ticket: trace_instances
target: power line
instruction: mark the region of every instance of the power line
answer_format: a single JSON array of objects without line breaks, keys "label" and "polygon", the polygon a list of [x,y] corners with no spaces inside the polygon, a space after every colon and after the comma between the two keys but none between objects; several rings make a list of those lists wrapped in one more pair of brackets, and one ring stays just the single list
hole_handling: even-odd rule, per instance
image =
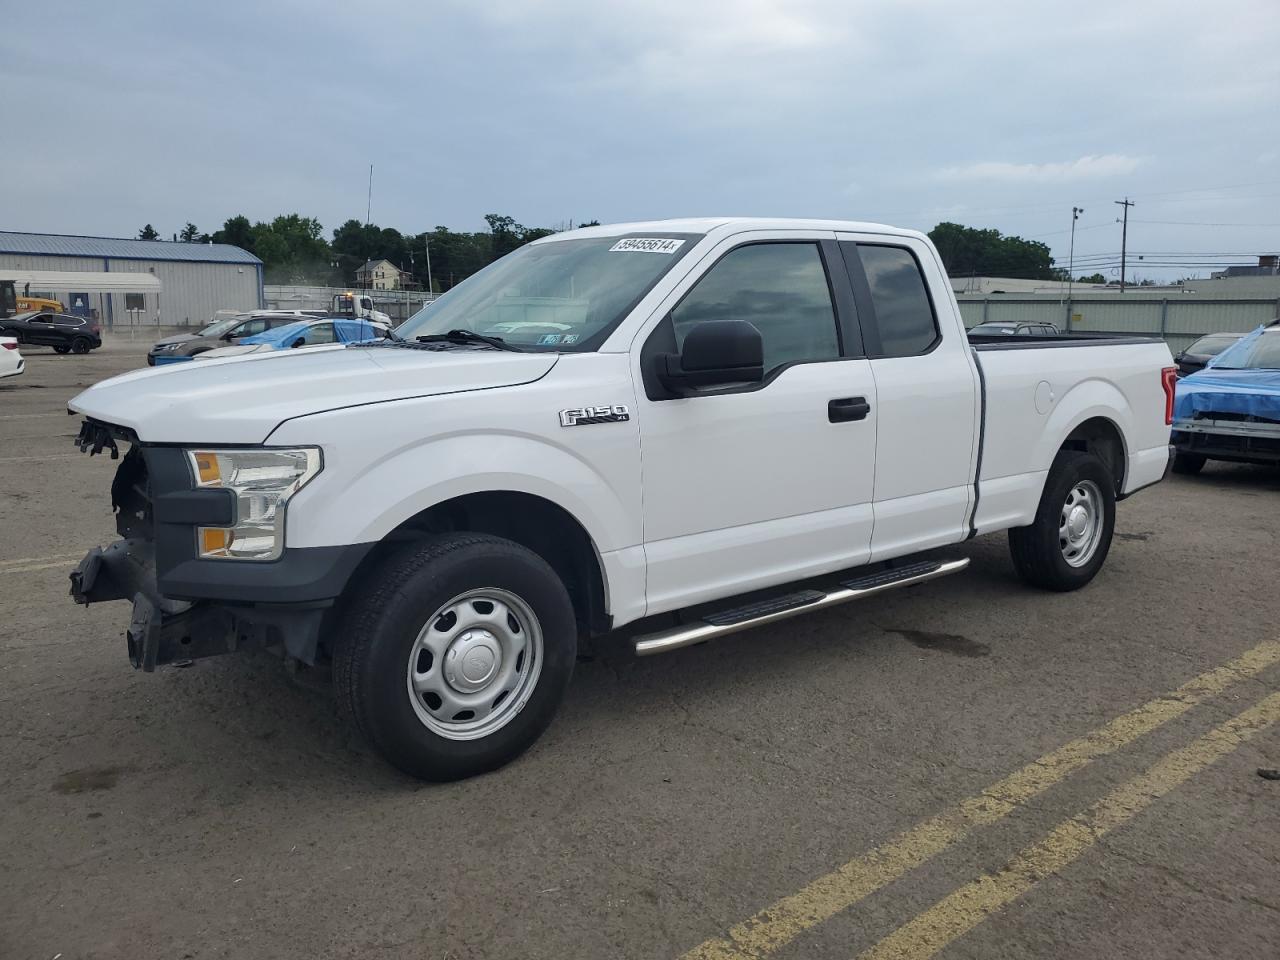
[{"label": "power line", "polygon": [[1134,220],[1133,223],[1149,224],[1217,227],[1280,227],[1280,223],[1227,223],[1205,222],[1144,220]]}]

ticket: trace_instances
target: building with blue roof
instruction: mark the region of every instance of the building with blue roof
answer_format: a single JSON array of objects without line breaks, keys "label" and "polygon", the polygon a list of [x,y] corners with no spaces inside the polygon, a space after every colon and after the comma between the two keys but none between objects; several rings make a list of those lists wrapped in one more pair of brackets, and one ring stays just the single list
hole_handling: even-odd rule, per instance
[{"label": "building with blue roof", "polygon": [[0,231],[0,279],[15,279],[18,295],[47,296],[61,301],[69,311],[95,315],[105,327],[121,328],[126,325],[204,325],[218,310],[250,310],[265,306],[262,262],[251,253],[231,245]]}]

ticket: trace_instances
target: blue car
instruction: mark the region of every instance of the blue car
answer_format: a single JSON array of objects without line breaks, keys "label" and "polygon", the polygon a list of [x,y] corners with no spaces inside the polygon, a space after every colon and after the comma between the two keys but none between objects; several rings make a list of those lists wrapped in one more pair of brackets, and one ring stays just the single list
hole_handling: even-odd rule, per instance
[{"label": "blue car", "polygon": [[1176,451],[1173,471],[1185,474],[1199,473],[1207,460],[1280,465],[1280,318],[1258,328],[1209,361],[1207,368],[1177,381],[1172,438]]},{"label": "blue car", "polygon": [[361,319],[331,318],[320,318],[295,322],[240,339],[236,345],[204,352],[196,355],[195,360],[214,359],[263,352],[332,344],[347,344],[389,338],[393,335],[385,325]]}]

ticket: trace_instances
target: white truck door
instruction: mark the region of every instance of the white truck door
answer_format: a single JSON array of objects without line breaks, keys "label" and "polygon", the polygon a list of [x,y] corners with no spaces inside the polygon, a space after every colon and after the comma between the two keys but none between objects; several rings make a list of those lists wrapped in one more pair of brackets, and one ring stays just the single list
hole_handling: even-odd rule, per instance
[{"label": "white truck door", "polygon": [[972,496],[980,409],[979,386],[966,335],[955,311],[946,276],[930,246],[911,237],[840,234],[840,244],[851,280],[879,400],[874,497],[875,526],[870,557],[873,562],[964,540]]},{"label": "white truck door", "polygon": [[[866,560],[870,548],[877,400],[869,363],[862,354],[853,305],[833,232],[744,233],[722,242],[669,296],[656,315],[662,318],[640,335],[634,359],[643,469],[643,528],[649,614],[850,566]],[[710,389],[693,397],[665,398],[650,371],[658,354],[675,352],[692,326],[710,318],[751,321],[763,335],[764,382],[743,387]]]}]

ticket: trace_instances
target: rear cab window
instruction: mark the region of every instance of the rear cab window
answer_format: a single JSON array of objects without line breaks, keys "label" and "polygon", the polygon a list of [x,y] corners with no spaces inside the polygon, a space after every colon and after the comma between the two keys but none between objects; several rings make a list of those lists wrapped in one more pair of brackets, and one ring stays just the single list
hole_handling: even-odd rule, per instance
[{"label": "rear cab window", "polygon": [[898,358],[924,355],[932,351],[941,339],[936,313],[921,266],[914,252],[907,247],[890,243],[842,241],[840,245],[859,299],[859,311],[864,327],[872,326],[879,339],[878,350],[868,343],[868,354],[874,358]]}]

